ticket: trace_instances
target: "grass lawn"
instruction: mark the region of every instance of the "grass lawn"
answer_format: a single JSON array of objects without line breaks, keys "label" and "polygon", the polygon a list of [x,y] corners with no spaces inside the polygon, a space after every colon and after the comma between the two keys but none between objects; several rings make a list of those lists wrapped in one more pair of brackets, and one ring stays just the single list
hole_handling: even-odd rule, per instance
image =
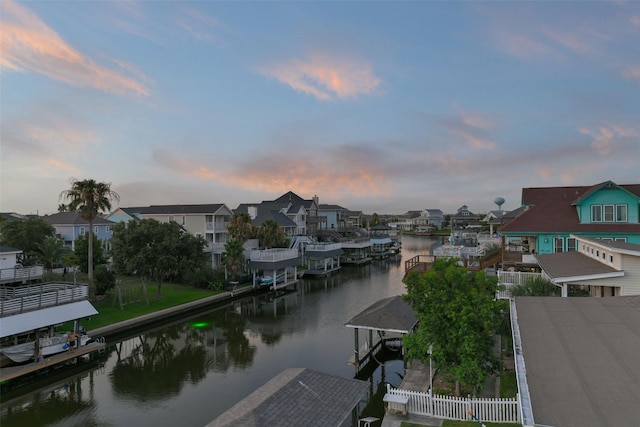
[{"label": "grass lawn", "polygon": [[[115,289],[111,290],[108,294],[92,302],[99,314],[91,317],[90,321],[84,321],[83,325],[89,330],[98,328],[146,314],[218,294],[222,291],[214,291],[172,283],[162,283],[162,297],[157,297],[157,283],[146,283],[147,292],[149,296],[149,305],[147,305],[144,296],[140,291],[140,283],[126,285],[127,289],[123,291],[124,310],[121,310],[118,300],[114,301]],[[141,299],[136,302],[127,302],[137,300]],[[71,326],[64,325],[67,329]]]},{"label": "grass lawn", "polygon": [[516,397],[518,391],[517,386],[516,371],[502,371],[500,377],[500,398],[512,398]]}]

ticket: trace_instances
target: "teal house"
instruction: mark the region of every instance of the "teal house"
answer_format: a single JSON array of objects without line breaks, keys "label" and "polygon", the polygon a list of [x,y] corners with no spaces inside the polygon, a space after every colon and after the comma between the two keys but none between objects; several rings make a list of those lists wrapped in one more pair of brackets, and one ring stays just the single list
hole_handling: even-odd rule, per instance
[{"label": "teal house", "polygon": [[625,185],[607,181],[599,184],[587,186],[527,188],[522,189],[522,206],[517,210],[518,214],[503,224],[498,230],[503,238],[504,255],[503,261],[508,259],[525,264],[536,254],[549,254],[574,251],[578,248],[578,237],[601,239],[612,242],[640,244],[640,184]]}]

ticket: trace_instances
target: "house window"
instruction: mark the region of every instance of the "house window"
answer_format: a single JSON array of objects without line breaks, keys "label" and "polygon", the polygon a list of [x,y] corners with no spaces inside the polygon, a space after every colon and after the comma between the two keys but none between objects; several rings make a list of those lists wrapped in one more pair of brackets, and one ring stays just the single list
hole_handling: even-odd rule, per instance
[{"label": "house window", "polygon": [[615,238],[614,240],[618,242],[625,242],[625,243],[627,242],[627,238],[626,237],[622,237],[620,238]]},{"label": "house window", "polygon": [[111,232],[111,226],[105,226],[105,230],[107,233]]},{"label": "house window", "polygon": [[98,226],[94,226],[94,234],[98,234],[99,232],[99,228]]},{"label": "house window", "polygon": [[627,206],[625,205],[616,205],[616,219],[615,217],[616,222],[627,222]]},{"label": "house window", "polygon": [[614,205],[604,205],[604,222],[613,222],[614,220]]},{"label": "house window", "polygon": [[554,252],[558,253],[563,251],[563,238],[561,237],[556,237],[554,240]]},{"label": "house window", "polygon": [[80,227],[79,230],[79,235],[82,236],[84,235],[86,231],[85,228],[86,227]]},{"label": "house window", "polygon": [[593,222],[602,222],[602,205],[592,205],[591,220]]},{"label": "house window", "polygon": [[576,251],[577,247],[577,242],[575,238],[567,238],[567,251]]},{"label": "house window", "polygon": [[610,255],[610,263],[613,263],[614,259],[612,255]]},{"label": "house window", "polygon": [[172,215],[168,217],[169,222],[175,222],[175,216]]},{"label": "house window", "polygon": [[187,217],[183,216],[181,218],[181,225],[183,225],[183,227],[186,223],[186,218]]}]

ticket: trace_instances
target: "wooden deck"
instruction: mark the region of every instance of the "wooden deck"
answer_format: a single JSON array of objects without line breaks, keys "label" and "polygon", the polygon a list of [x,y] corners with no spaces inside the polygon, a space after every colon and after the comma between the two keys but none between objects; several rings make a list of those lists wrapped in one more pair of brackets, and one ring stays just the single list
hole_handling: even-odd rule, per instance
[{"label": "wooden deck", "polygon": [[105,348],[105,343],[94,342],[76,349],[72,353],[66,352],[53,355],[49,357],[45,358],[43,362],[36,362],[15,366],[4,367],[0,369],[0,383],[7,381],[42,370],[46,369],[52,366],[67,362],[73,359]]}]

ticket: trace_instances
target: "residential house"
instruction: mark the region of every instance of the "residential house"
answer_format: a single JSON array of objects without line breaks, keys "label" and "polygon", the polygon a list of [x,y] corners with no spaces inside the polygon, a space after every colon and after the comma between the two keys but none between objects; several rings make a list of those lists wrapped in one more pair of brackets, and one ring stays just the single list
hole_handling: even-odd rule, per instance
[{"label": "residential house", "polygon": [[475,214],[469,210],[467,205],[463,205],[457,210],[456,214],[451,216],[451,229],[462,229],[466,228],[470,226],[475,226],[479,224],[481,217],[480,215]]},{"label": "residential house", "polygon": [[[75,243],[79,237],[83,236],[88,232],[89,222],[82,218],[80,214],[76,212],[62,212],[40,217],[46,222],[54,227],[56,236],[64,241],[65,245],[70,247],[75,251]],[[113,227],[116,223],[101,217],[96,217],[93,221],[93,233],[105,248],[109,248],[110,243],[113,233]]]},{"label": "residential house", "polygon": [[131,218],[148,219],[154,219],[160,222],[175,222],[179,224],[189,233],[195,236],[204,238],[207,244],[205,251],[211,255],[211,264],[215,269],[221,265],[221,258],[229,239],[227,229],[232,212],[224,203],[212,204],[170,205],[152,205],[147,207],[127,208],[120,209]]},{"label": "residential house", "polygon": [[635,244],[607,239],[597,239],[571,234],[568,239],[574,239],[576,243],[575,250],[551,254],[535,255],[543,274],[557,285],[562,287],[562,295],[567,296],[570,287],[585,289],[592,296],[600,297],[640,295],[640,244]]},{"label": "residential house", "polygon": [[316,195],[313,200],[306,200],[290,191],[281,196],[277,199],[272,201],[263,201],[259,203],[244,203],[239,205],[233,212],[243,212],[248,214],[253,221],[260,216],[266,219],[265,215],[272,211],[279,212],[285,215],[296,224],[296,228],[295,235],[315,235],[320,228],[319,223],[327,220],[323,217],[318,217],[318,199]]},{"label": "residential house", "polygon": [[577,236],[588,238],[603,239],[640,245],[640,184],[626,185],[619,185],[609,180],[599,184],[588,186],[529,188],[522,189],[522,208],[519,214],[500,227],[499,233],[503,236],[505,255],[503,263],[523,262],[523,257],[532,254],[548,254],[578,250]]},{"label": "residential house", "polygon": [[142,219],[138,212],[146,208],[141,207],[124,208],[119,207],[105,217],[107,219],[116,223],[128,223],[129,221]]},{"label": "residential house", "polygon": [[411,218],[415,229],[427,229],[427,227],[431,227],[433,229],[442,229],[444,221],[444,217],[443,212],[439,209],[425,209],[419,212],[419,216]]},{"label": "residential house", "polygon": [[318,215],[326,218],[326,222],[322,223],[322,228],[326,229],[335,230],[344,230],[346,227],[346,214],[348,210],[342,206],[329,204],[318,204]]}]

